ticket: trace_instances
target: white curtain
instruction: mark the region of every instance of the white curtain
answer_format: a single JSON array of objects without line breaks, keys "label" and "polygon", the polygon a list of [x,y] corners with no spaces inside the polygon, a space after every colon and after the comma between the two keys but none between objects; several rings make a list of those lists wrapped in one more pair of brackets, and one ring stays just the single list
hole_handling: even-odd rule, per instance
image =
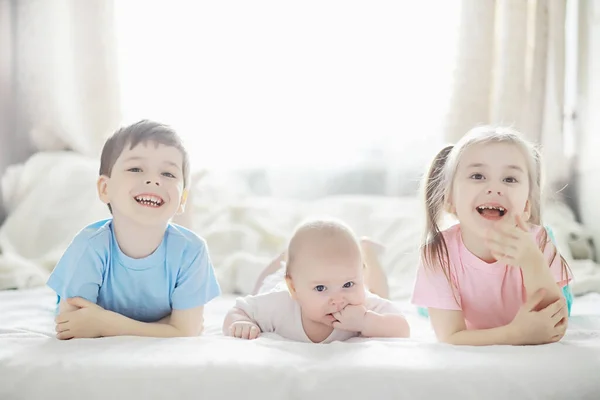
[{"label": "white curtain", "polygon": [[14,36],[14,83],[16,90],[17,119],[14,135],[29,135],[37,151],[69,149],[96,158],[107,135],[119,125],[121,116],[114,30],[113,2],[104,0],[54,0],[50,1],[13,1],[12,25]]},{"label": "white curtain", "polygon": [[473,126],[487,123],[513,126],[523,132],[529,139],[542,145],[544,155],[549,161],[545,165],[549,185],[563,184],[570,174],[565,151],[566,140],[563,127],[565,100],[565,38],[566,0],[462,0],[461,27],[456,70],[453,80],[454,87],[446,127],[446,139],[454,142]]}]

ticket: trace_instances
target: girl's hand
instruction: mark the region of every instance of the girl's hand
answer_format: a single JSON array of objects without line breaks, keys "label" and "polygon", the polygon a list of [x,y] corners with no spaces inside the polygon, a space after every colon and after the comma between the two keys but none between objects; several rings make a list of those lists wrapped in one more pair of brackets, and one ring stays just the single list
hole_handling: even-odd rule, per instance
[{"label": "girl's hand", "polygon": [[534,311],[544,298],[544,289],[536,291],[519,310],[517,314],[509,325],[510,331],[516,344],[526,345],[545,344],[559,341],[564,335],[567,329],[568,311],[565,299],[561,298],[540,311]]},{"label": "girl's hand", "polygon": [[533,235],[529,232],[529,228],[520,216],[515,217],[516,226],[511,224],[500,223],[490,230],[486,238],[486,244],[491,251],[493,257],[497,260],[516,267],[524,268],[541,259],[543,260],[543,255],[534,239]]}]

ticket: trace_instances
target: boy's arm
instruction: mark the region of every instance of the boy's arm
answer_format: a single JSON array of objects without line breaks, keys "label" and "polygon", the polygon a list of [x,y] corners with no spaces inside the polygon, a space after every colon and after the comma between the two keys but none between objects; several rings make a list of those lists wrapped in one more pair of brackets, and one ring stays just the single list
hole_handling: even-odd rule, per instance
[{"label": "boy's arm", "polygon": [[[167,337],[197,336],[203,331],[203,306],[184,310],[173,310],[171,315],[153,323],[140,322],[111,311],[105,310],[101,307],[82,298],[72,298],[60,304],[61,314],[56,318],[57,328],[57,338],[62,339],[103,337],[116,336],[134,336]],[[66,311],[71,307],[75,307],[75,311]]]},{"label": "boy's arm", "polygon": [[109,322],[105,328],[103,336],[136,336],[159,337],[188,337],[197,336],[201,334],[203,330],[203,312],[204,306],[197,307],[185,310],[175,310],[168,316],[154,323],[150,323],[140,322],[117,313],[108,311],[110,312]]}]

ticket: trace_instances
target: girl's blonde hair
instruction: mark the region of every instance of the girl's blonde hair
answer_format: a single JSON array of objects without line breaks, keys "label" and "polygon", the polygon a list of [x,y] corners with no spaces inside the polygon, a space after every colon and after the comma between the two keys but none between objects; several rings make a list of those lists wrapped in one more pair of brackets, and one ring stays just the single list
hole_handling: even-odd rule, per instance
[{"label": "girl's blonde hair", "polygon": [[[507,143],[516,146],[526,157],[529,182],[529,199],[531,214],[528,222],[541,226],[542,200],[541,190],[543,185],[542,176],[542,162],[541,155],[537,147],[523,138],[520,133],[513,129],[504,127],[482,126],[472,129],[454,145],[449,145],[443,148],[434,158],[422,183],[422,187],[426,212],[426,228],[422,239],[421,258],[424,266],[440,267],[453,287],[452,279],[449,266],[449,256],[447,246],[440,228],[440,223],[452,194],[452,185],[460,159],[465,150],[471,146],[478,144],[495,143]],[[544,228],[539,240],[539,245],[542,253],[550,240]],[[568,265],[561,255],[563,280],[566,280]],[[556,248],[549,264],[554,261],[557,254]]]}]

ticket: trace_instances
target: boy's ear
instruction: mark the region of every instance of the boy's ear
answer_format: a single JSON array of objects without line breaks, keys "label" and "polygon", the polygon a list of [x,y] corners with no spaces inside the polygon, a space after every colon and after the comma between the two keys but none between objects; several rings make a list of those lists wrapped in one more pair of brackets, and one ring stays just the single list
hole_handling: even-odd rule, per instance
[{"label": "boy's ear", "polygon": [[292,280],[291,277],[286,275],[285,280],[289,291],[291,296],[295,301],[296,298],[296,291]]},{"label": "boy's ear", "polygon": [[177,212],[178,215],[184,213],[189,193],[189,191],[188,189],[184,189],[182,193],[180,204],[178,209]]},{"label": "boy's ear", "polygon": [[97,187],[98,195],[100,199],[103,203],[107,204],[110,202],[109,198],[109,194],[108,185],[110,178],[104,175],[101,175],[98,179],[97,183]]}]

